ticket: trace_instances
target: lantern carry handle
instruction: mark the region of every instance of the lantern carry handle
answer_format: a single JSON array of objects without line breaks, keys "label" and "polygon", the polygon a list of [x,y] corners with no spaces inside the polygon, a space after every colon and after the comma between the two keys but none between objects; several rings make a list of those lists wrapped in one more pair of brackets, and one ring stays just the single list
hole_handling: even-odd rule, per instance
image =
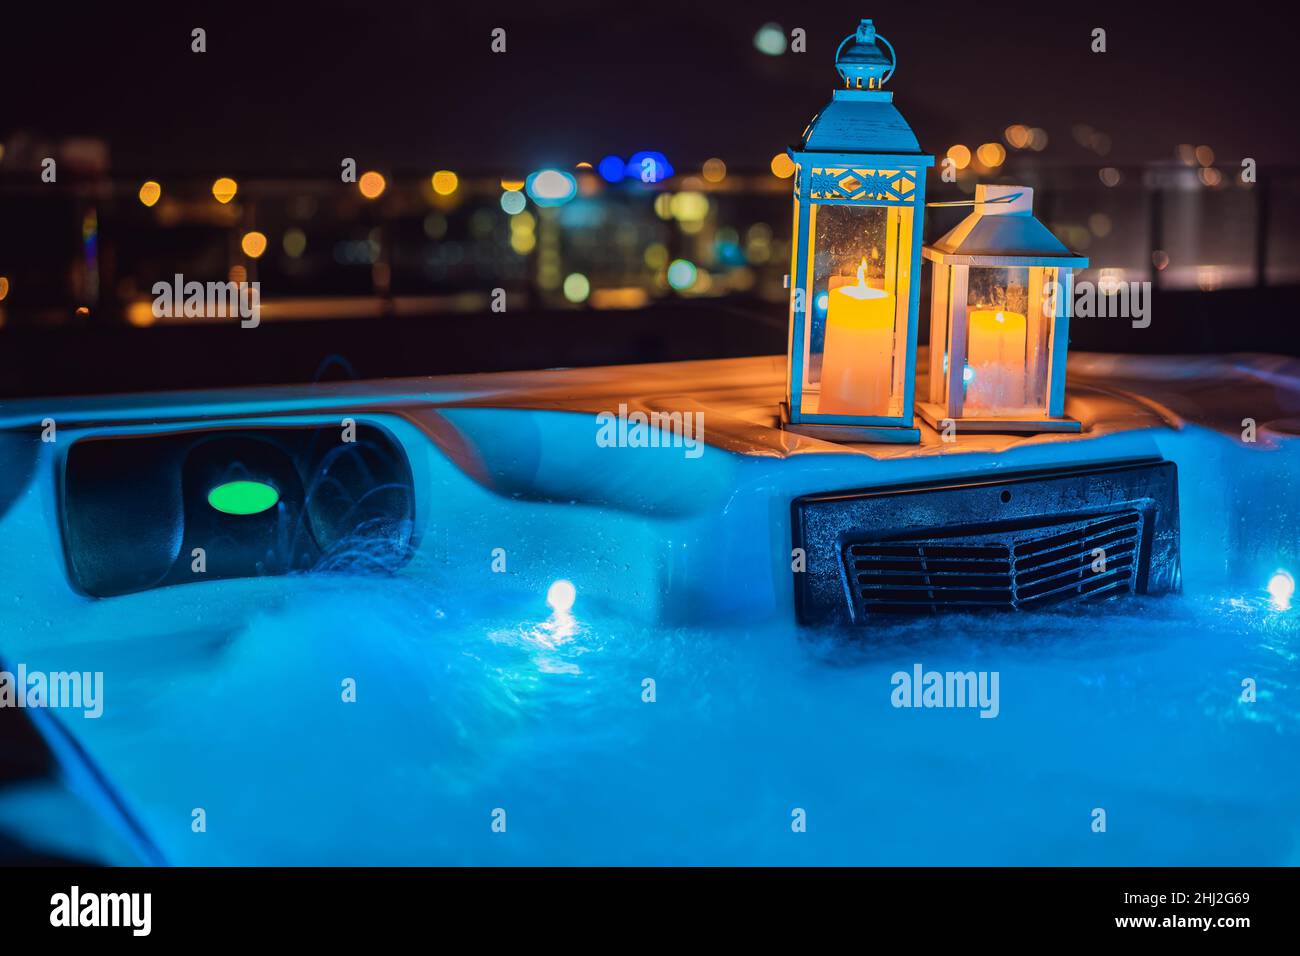
[{"label": "lantern carry handle", "polygon": [[951,207],[1002,204],[1014,202],[1024,194],[1020,192],[985,200],[974,200],[931,202],[926,202],[926,208]]},{"label": "lantern carry handle", "polygon": [[[864,20],[855,33],[849,35],[843,39],[837,48],[835,56],[835,60],[838,70],[839,58],[846,44],[864,34],[864,25],[869,29],[871,39],[883,44],[889,55],[891,64],[887,71],[882,74],[879,81],[881,88],[890,79],[895,71],[897,63],[896,53],[891,43],[882,35],[875,32],[870,20]],[[848,80],[841,74],[843,79]]]}]

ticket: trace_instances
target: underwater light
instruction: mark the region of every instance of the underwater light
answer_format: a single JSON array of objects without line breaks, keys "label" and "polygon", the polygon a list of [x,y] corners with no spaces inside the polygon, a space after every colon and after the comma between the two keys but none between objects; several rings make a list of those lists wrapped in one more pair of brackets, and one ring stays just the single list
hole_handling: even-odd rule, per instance
[{"label": "underwater light", "polygon": [[1268,583],[1267,589],[1271,599],[1272,606],[1278,610],[1288,610],[1291,606],[1292,599],[1295,592],[1295,581],[1292,575],[1284,570],[1279,570],[1273,574]]},{"label": "underwater light", "polygon": [[248,515],[261,513],[274,506],[279,500],[279,492],[272,486],[263,482],[242,480],[223,483],[213,488],[208,494],[208,504],[216,510],[231,515]]},{"label": "underwater light", "polygon": [[547,603],[555,613],[560,614],[568,613],[572,608],[576,597],[576,590],[573,584],[567,580],[561,579],[553,582],[550,586],[547,593]]}]

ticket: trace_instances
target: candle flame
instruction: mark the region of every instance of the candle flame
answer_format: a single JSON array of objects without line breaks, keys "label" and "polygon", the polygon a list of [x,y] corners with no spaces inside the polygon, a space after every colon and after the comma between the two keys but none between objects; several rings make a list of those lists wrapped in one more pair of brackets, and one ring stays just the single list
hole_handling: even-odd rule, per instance
[{"label": "candle flame", "polygon": [[864,256],[857,270],[857,278],[859,288],[866,288],[865,274],[867,265],[865,256]]},{"label": "candle flame", "polygon": [[1004,323],[1005,319],[1004,315],[1002,311],[998,311],[995,316],[996,321],[1000,323]]}]

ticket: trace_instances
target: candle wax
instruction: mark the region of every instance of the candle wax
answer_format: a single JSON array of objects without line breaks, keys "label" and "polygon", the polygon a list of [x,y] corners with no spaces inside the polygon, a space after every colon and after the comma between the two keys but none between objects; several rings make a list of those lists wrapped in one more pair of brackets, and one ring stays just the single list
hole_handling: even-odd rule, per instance
[{"label": "candle wax", "polygon": [[1022,412],[1026,402],[1027,372],[1027,357],[1026,348],[1027,324],[1025,315],[1005,310],[975,307],[969,310],[967,361],[973,375],[966,389],[964,406],[974,412],[1009,411]]},{"label": "candle wax", "polygon": [[858,285],[842,285],[829,293],[818,412],[826,414],[889,415],[894,341],[895,296],[868,286],[860,280]]}]

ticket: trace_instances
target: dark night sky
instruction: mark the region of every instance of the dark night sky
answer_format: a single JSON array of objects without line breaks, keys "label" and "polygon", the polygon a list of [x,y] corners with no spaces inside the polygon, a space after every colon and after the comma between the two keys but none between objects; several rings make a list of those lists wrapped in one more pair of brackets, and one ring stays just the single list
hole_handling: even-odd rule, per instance
[{"label": "dark night sky", "polygon": [[[24,4],[6,9],[0,72],[0,133],[95,134],[110,141],[115,169],[124,172],[335,172],[343,155],[383,169],[526,169],[655,147],[681,165],[719,154],[735,167],[760,166],[797,136],[836,83],[831,61],[835,46],[855,25],[854,12],[872,16],[899,51],[900,67],[890,87],[928,150],[941,153],[950,143],[992,141],[1012,121],[1045,127],[1052,139],[1044,160],[1098,162],[1071,140],[1071,124],[1088,123],[1112,136],[1112,163],[1171,158],[1178,142],[1209,143],[1223,163],[1252,155],[1263,163],[1293,163],[1299,138],[1294,123],[1291,31],[1262,7],[1219,7],[1212,15],[1182,4],[862,4],[856,12],[841,3],[611,3],[463,4],[449,14],[437,3],[264,3],[99,4],[78,15],[57,4]],[[752,35],[766,21],[807,29],[809,52],[767,58],[753,48]],[[508,30],[508,53],[492,55],[488,33],[498,25]],[[189,32],[196,25],[208,30],[208,53],[191,54]],[[1090,32],[1095,25],[1108,29],[1108,53],[1090,53]]]}]

